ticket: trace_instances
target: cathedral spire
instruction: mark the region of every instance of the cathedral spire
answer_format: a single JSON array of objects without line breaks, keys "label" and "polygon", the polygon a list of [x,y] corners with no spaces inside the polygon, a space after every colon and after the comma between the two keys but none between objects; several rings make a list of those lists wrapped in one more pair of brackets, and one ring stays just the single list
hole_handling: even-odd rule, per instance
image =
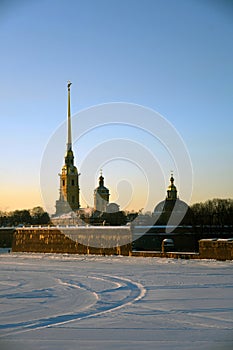
[{"label": "cathedral spire", "polygon": [[72,83],[69,80],[68,82],[68,86],[67,84],[68,90],[68,124],[67,129],[68,133],[67,138],[67,151],[71,150],[72,149],[72,145],[71,128],[71,120],[70,103],[70,87]]},{"label": "cathedral spire", "polygon": [[62,168],[61,174],[59,174],[60,178],[60,193],[59,200],[56,201],[56,215],[60,215],[71,211],[75,211],[80,208],[79,197],[79,176],[77,167],[74,164],[74,155],[72,149],[71,124],[70,98],[70,87],[72,83],[69,80],[67,85],[68,91],[68,104],[67,133],[67,150],[65,156],[65,163]]}]

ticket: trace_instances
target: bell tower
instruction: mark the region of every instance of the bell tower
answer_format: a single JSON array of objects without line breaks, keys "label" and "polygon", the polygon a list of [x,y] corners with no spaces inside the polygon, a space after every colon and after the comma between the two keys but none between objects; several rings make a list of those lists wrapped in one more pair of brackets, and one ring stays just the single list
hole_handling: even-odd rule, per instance
[{"label": "bell tower", "polygon": [[108,204],[109,202],[109,198],[110,194],[109,193],[109,189],[104,186],[104,178],[102,174],[102,170],[101,169],[99,180],[99,185],[94,191],[94,210],[100,211],[101,212],[105,212]]},{"label": "bell tower", "polygon": [[80,208],[79,197],[79,176],[78,171],[74,163],[74,155],[72,149],[72,141],[71,124],[70,101],[70,88],[72,83],[69,80],[67,85],[68,91],[68,101],[67,138],[67,148],[65,156],[65,163],[62,168],[61,174],[59,174],[60,178],[60,193],[59,200],[56,201],[56,215],[60,215],[71,211],[75,211]]}]

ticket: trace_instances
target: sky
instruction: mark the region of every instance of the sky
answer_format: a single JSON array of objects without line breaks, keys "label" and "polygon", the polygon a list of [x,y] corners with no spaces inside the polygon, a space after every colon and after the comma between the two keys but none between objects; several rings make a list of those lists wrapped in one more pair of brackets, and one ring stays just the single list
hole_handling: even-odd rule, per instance
[{"label": "sky", "polygon": [[[54,165],[54,173],[43,174],[55,186],[48,204],[41,187],[41,167],[50,142],[64,125],[67,115],[67,81],[71,79],[71,110],[76,119],[72,123],[73,129],[85,127],[85,119],[79,119],[80,113],[94,106],[119,102],[138,105],[158,112],[180,136],[190,157],[193,177],[190,181],[190,204],[214,198],[232,198],[233,148],[233,44],[233,6],[231,1],[169,0],[85,0],[15,1],[0,1],[0,43],[1,47],[0,84],[0,107],[1,127],[0,150],[1,154],[0,177],[0,210],[7,211],[42,205],[52,213],[59,192],[59,173],[62,165],[66,144],[66,135],[61,133],[59,148],[53,152],[61,161]],[[122,209],[135,210],[152,210],[158,202],[165,198],[171,170],[173,170],[180,198],[188,201],[183,189],[184,183],[178,168],[164,151],[164,158],[160,145],[134,126],[110,125],[98,128],[77,140],[73,138],[76,165],[81,173],[80,182],[82,206],[93,205],[93,190],[97,185],[100,168],[103,168],[106,186],[110,189],[111,201],[118,201]],[[98,146],[105,143],[104,154],[109,141],[122,137],[136,143],[142,149],[144,145],[158,160],[155,167],[151,166],[150,173],[134,164],[130,166],[129,157],[125,163],[122,156],[117,162],[117,154],[111,162],[105,158],[94,168],[87,160],[98,150]],[[148,178],[154,170],[154,180],[148,185]],[[149,186],[154,197],[147,202]],[[121,194],[129,195],[129,200]],[[114,122],[110,114],[109,121]]]}]

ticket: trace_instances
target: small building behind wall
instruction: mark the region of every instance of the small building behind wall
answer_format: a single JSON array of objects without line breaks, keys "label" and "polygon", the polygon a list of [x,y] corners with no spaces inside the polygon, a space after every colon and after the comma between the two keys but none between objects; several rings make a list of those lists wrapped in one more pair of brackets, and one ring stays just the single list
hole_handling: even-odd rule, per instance
[{"label": "small building behind wall", "polygon": [[162,244],[162,251],[163,253],[168,252],[174,251],[174,243],[173,239],[167,238],[165,239],[163,239]]}]

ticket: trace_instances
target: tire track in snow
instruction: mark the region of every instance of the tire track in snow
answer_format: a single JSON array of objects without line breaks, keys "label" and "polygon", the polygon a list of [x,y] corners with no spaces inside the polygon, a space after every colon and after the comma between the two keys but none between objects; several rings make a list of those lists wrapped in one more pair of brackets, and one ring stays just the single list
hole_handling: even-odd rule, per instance
[{"label": "tire track in snow", "polygon": [[[22,333],[30,331],[53,327],[57,327],[69,323],[93,317],[98,317],[110,312],[113,312],[130,305],[144,297],[146,293],[144,286],[129,279],[117,276],[104,275],[103,277],[95,276],[88,276],[89,279],[98,280],[104,283],[111,282],[115,285],[115,287],[97,292],[83,284],[79,285],[79,284],[64,282],[59,278],[59,284],[65,285],[71,288],[77,288],[84,289],[92,293],[96,299],[96,303],[86,310],[81,312],[76,312],[47,317],[36,320],[31,320],[19,323],[11,324],[6,324],[0,327],[0,329],[15,329],[0,336],[2,338],[9,335]],[[119,298],[117,300],[109,301],[110,297],[115,295]],[[122,298],[122,293],[127,295]]]}]

